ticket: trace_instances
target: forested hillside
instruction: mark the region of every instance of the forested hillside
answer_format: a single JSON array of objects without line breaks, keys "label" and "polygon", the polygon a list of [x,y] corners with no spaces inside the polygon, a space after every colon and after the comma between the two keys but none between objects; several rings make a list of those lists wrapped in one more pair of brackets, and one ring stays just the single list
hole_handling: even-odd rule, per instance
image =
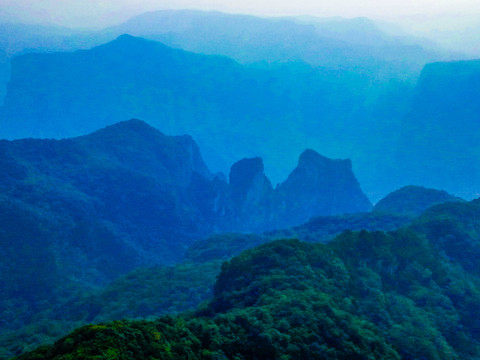
[{"label": "forested hillside", "polygon": [[[152,322],[137,322],[119,321],[109,324],[88,326],[80,329],[50,347],[44,347],[19,359],[94,358],[103,354],[121,359],[174,358],[211,359],[219,356],[244,359],[260,356],[264,359],[314,358],[344,359],[348,358],[403,359],[423,358],[428,359],[477,358],[480,350],[475,310],[480,304],[479,280],[476,275],[465,271],[462,264],[449,256],[449,250],[436,239],[428,239],[410,230],[400,230],[391,233],[375,232],[346,232],[327,245],[302,243],[296,240],[277,241],[246,252],[224,264],[215,285],[212,301],[194,314],[177,317],[164,317]],[[475,246],[478,250],[478,237]]]}]

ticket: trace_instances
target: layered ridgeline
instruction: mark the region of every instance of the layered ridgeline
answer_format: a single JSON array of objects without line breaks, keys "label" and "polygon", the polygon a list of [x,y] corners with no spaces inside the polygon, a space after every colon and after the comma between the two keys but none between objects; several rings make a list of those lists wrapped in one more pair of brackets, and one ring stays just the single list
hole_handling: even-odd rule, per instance
[{"label": "layered ridgeline", "polygon": [[[364,18],[351,19],[331,18],[324,19],[314,18],[269,18],[262,18],[250,16],[186,10],[170,10],[143,14],[116,26],[98,31],[83,31],[53,26],[12,23],[0,23],[0,104],[3,99],[9,77],[9,65],[12,57],[19,54],[31,52],[46,52],[86,48],[110,41],[125,33],[161,41],[171,46],[195,52],[228,56],[245,63],[254,62],[272,62],[298,60],[309,62],[315,65],[342,67],[357,65],[371,68],[377,75],[381,73],[405,77],[415,76],[424,64],[429,61],[445,59],[447,55],[436,49],[432,51],[421,40],[414,38],[389,36],[372,21]],[[377,69],[372,69],[374,63]],[[4,62],[1,55],[5,55]]]},{"label": "layered ridgeline", "polygon": [[[196,242],[189,246],[181,262],[175,266],[163,267],[139,268],[103,287],[89,291],[84,288],[80,288],[77,295],[71,288],[66,293],[57,292],[58,296],[50,301],[46,309],[37,309],[33,318],[26,320],[24,325],[17,329],[6,326],[0,337],[0,358],[6,358],[33,348],[43,343],[50,343],[77,327],[85,324],[129,318],[146,319],[187,310],[192,310],[202,302],[212,298],[215,280],[219,274],[222,262],[246,250],[275,239],[296,238],[311,242],[328,242],[345,230],[374,230],[390,231],[409,224],[413,218],[409,209],[418,209],[419,205],[426,206],[426,199],[431,198],[432,204],[440,200],[430,196],[434,190],[411,187],[415,191],[399,191],[392,197],[398,201],[397,207],[391,207],[389,212],[366,213],[336,216],[316,217],[302,226],[266,233],[262,235],[232,234],[219,234]],[[470,230],[480,209],[476,203],[465,203],[458,206],[447,205],[430,210],[427,216],[423,216],[421,221],[416,221],[418,232],[423,233],[427,232],[432,239],[437,237],[444,238],[450,248],[456,244],[462,244],[453,251],[458,255],[463,254],[463,259],[476,259],[475,252],[478,247],[478,234]],[[412,193],[422,200],[416,205],[412,200]],[[445,226],[441,226],[442,219],[451,219]],[[468,250],[463,252],[459,249],[463,247]],[[47,279],[43,285],[49,284]]]},{"label": "layered ridgeline", "polygon": [[427,65],[423,71],[416,88],[411,111],[402,123],[402,135],[397,145],[398,151],[399,166],[404,173],[403,177],[414,183],[421,181],[425,186],[448,189],[458,195],[468,197],[477,196],[480,192],[480,154],[478,146],[480,130],[480,105],[478,101],[480,94],[480,60],[457,62],[435,63]]},{"label": "layered ridgeline", "polygon": [[448,202],[429,209],[406,229],[389,232],[346,232],[326,245],[300,242],[296,240],[275,241],[245,252],[223,265],[213,290],[212,300],[194,313],[178,317],[170,316],[149,322],[120,321],[83,327],[50,346],[40,348],[32,353],[23,355],[18,359],[86,359],[104,356],[121,359],[182,358],[200,359],[227,358],[249,359],[310,358],[348,359],[355,358],[386,359],[475,359],[480,355],[479,328],[476,312],[480,303],[480,280],[478,270],[478,254],[480,243],[477,220],[480,210],[479,201],[469,202]]},{"label": "layered ridgeline", "polygon": [[[0,145],[3,177],[1,184],[5,206],[20,207],[39,216],[44,216],[53,222],[62,220],[74,230],[77,241],[90,234],[95,237],[95,232],[87,227],[96,222],[112,234],[130,234],[127,238],[115,237],[117,252],[130,253],[127,267],[141,258],[167,263],[178,259],[186,245],[192,241],[215,231],[259,231],[299,224],[314,216],[367,211],[372,207],[352,173],[350,161],[330,160],[309,149],[301,155],[298,166],[286,181],[274,189],[264,174],[262,160],[258,158],[241,160],[232,166],[229,183],[220,175],[212,175],[207,168],[194,141],[189,136],[173,137],[166,136],[139,120],[130,120],[106,128],[86,136],[63,140],[33,140],[2,141]],[[287,216],[294,211],[295,217]]]},{"label": "layered ridgeline", "polygon": [[452,56],[432,46],[426,47],[420,39],[391,36],[382,31],[375,22],[366,18],[343,19],[339,18],[294,17],[288,18],[263,18],[251,16],[187,10],[166,10],[146,13],[135,17],[122,24],[106,29],[105,34],[128,34],[160,41],[172,46],[199,53],[228,56],[242,63],[273,63],[293,61],[302,61],[312,65],[336,68],[348,68],[368,73],[374,78],[415,78],[425,63]]},{"label": "layered ridgeline", "polygon": [[[38,137],[59,138],[86,134],[99,128],[129,118],[141,118],[168,134],[190,134],[198,141],[210,169],[226,172],[231,164],[239,158],[261,156],[268,165],[267,172],[276,184],[285,178],[295,163],[297,155],[307,147],[313,148],[330,157],[353,159],[362,182],[377,199],[405,183],[384,182],[384,178],[392,173],[392,160],[399,122],[406,112],[411,90],[410,86],[398,81],[382,82],[369,72],[345,70],[344,65],[331,68],[313,66],[300,61],[281,62],[271,66],[244,66],[224,57],[196,54],[170,48],[159,43],[122,35],[116,40],[92,49],[73,53],[29,54],[15,58],[12,63],[12,75],[4,105],[0,110],[0,136],[8,138]],[[316,49],[315,54],[324,52]]]},{"label": "layered ridgeline", "polygon": [[301,63],[284,64],[272,69],[261,69],[243,66],[224,57],[195,54],[167,47],[159,43],[122,35],[114,41],[89,50],[71,53],[29,54],[15,58],[12,63],[12,75],[4,105],[0,112],[0,136],[8,138],[38,137],[47,138],[61,138],[86,134],[99,128],[129,118],[140,118],[168,134],[190,134],[198,141],[209,167],[215,171],[226,171],[233,162],[244,157],[262,156],[270,165],[269,171],[277,182],[286,177],[295,163],[297,155],[307,147],[312,147],[330,156],[341,157],[361,151],[364,140],[358,137],[362,133],[355,124],[364,126],[367,90],[371,80],[367,75],[347,71],[317,68]]},{"label": "layered ridgeline", "polygon": [[[418,40],[388,36],[368,19],[319,19],[311,18],[265,19],[248,16],[190,11],[163,11],[142,15],[115,27],[98,32],[82,33],[60,28],[13,25],[0,25],[0,76],[8,77],[11,56],[34,51],[48,52],[83,49],[108,42],[125,33],[161,41],[170,46],[199,53],[228,56],[250,67],[234,70],[209,57],[186,58],[124,42],[125,51],[114,50],[115,46],[106,46],[89,54],[36,56],[13,61],[13,72],[4,109],[0,111],[1,137],[61,137],[82,135],[109,124],[129,118],[141,118],[169,134],[190,133],[199,143],[211,170],[227,172],[231,164],[240,158],[260,156],[266,160],[268,174],[276,184],[284,179],[295,163],[297,154],[306,147],[313,148],[330,157],[353,159],[358,177],[371,198],[376,201],[395,189],[411,183],[443,188],[458,195],[475,198],[473,176],[461,176],[461,181],[447,181],[454,176],[447,175],[444,182],[436,181],[450,170],[441,164],[416,167],[416,156],[427,158],[421,146],[411,146],[410,130],[406,130],[406,138],[398,138],[405,114],[410,110],[413,83],[426,63],[445,60],[449,56],[427,49]],[[464,163],[466,169],[473,168],[467,159],[449,152],[457,164]],[[166,79],[160,73],[171,74]]]},{"label": "layered ridgeline", "polygon": [[[229,183],[220,175],[212,175],[204,164],[197,146],[190,136],[169,137],[137,119],[116,124],[86,136],[62,140],[46,140],[30,139],[0,142],[0,168],[2,172],[0,205],[2,240],[0,246],[5,259],[0,266],[0,282],[2,286],[0,307],[5,328],[19,328],[29,323],[37,313],[86,289],[101,286],[139,266],[176,263],[181,259],[187,247],[196,240],[218,231],[259,231],[301,223],[316,215],[367,211],[372,207],[354,177],[348,161],[326,159],[311,150],[306,151],[300,158],[299,166],[283,184],[274,190],[263,174],[262,159],[245,159],[233,165]],[[291,192],[293,184],[305,184],[304,194]],[[313,176],[296,175],[300,168],[308,170]],[[258,177],[268,186],[258,188]],[[333,185],[321,177],[337,179]],[[284,201],[299,195],[297,202]],[[287,217],[291,211],[296,211],[296,217]]]}]

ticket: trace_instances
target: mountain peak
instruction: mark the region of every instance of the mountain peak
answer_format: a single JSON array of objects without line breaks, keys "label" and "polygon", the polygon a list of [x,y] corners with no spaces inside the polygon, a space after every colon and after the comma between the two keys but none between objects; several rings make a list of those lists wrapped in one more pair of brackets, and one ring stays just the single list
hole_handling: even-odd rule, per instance
[{"label": "mountain peak", "polygon": [[171,48],[161,42],[151,40],[141,37],[133,36],[129,34],[122,34],[115,39],[107,43],[98,46],[90,50],[97,51],[106,51],[109,55],[111,51],[118,52],[121,54],[131,54],[132,52],[137,56],[143,55],[139,51],[143,52],[148,51],[156,52],[160,51],[162,53],[163,51],[172,50]]},{"label": "mountain peak", "polygon": [[279,185],[278,189],[282,208],[288,209],[286,216],[288,222],[292,224],[301,222],[300,219],[305,219],[313,216],[370,211],[371,203],[362,191],[359,184],[352,171],[350,160],[336,160],[325,157],[311,149],[307,149],[300,156],[297,168],[290,174],[286,181]]},{"label": "mountain peak", "polygon": [[116,40],[117,41],[132,41],[134,39],[138,39],[138,38],[129,34],[121,34],[123,35],[118,36]]},{"label": "mountain peak", "polygon": [[307,149],[299,156],[298,167],[312,167],[310,166],[318,167],[322,167],[329,166],[338,165],[342,163],[346,165],[351,170],[351,161],[348,159],[344,160],[332,159],[326,157],[311,149]]},{"label": "mountain peak", "polygon": [[96,138],[100,137],[105,139],[110,137],[121,138],[132,137],[135,135],[139,136],[152,135],[161,136],[165,136],[164,134],[155,128],[143,121],[138,119],[130,119],[113,124],[105,127],[87,135],[80,137],[83,138]]},{"label": "mountain peak", "polygon": [[259,173],[263,174],[264,170],[264,166],[263,161],[260,157],[256,157],[252,158],[245,158],[236,162],[236,163],[232,165],[230,173],[230,183],[233,184],[242,183],[246,179],[250,179],[254,177]]},{"label": "mountain peak", "polygon": [[[149,125],[144,121],[139,119],[134,118],[132,119],[121,121],[116,123],[105,127],[104,129],[139,129],[140,128],[145,129],[149,129],[159,131]],[[102,131],[103,129],[102,129],[98,131]]]},{"label": "mountain peak", "polygon": [[111,43],[120,43],[124,44],[139,43],[144,43],[161,44],[161,43],[150,40],[140,37],[135,36],[128,34],[122,34],[115,39],[110,42]]},{"label": "mountain peak", "polygon": [[261,188],[264,183],[270,183],[264,174],[264,167],[263,160],[257,156],[253,158],[246,158],[239,161],[232,165],[229,176],[230,183],[232,191],[232,196],[235,202],[240,203],[244,201],[250,191],[256,186],[258,182],[262,182]]}]

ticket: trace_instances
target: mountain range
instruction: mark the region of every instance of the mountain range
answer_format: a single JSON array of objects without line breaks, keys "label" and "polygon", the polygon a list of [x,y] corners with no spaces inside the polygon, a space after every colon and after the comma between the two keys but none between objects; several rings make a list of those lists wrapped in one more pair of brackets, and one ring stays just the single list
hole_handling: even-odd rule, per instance
[{"label": "mountain range", "polygon": [[[424,148],[435,147],[442,139],[433,139],[431,134],[422,138],[422,132],[408,127],[409,122],[414,127],[421,112],[408,105],[410,96],[416,100],[425,89],[423,74],[417,89],[396,85],[380,97],[374,110],[369,109],[369,78],[357,73],[298,64],[287,64],[268,69],[246,67],[224,57],[195,54],[170,48],[158,43],[124,35],[110,43],[88,50],[71,53],[31,54],[15,58],[8,93],[0,113],[3,137],[11,138],[32,137],[65,137],[85,134],[103,126],[134,117],[140,118],[170,134],[190,133],[198,140],[208,165],[216,172],[226,172],[231,164],[239,158],[261,156],[266,162],[266,171],[276,184],[286,176],[295,163],[295,156],[306,147],[314,147],[323,153],[341,157],[352,157],[357,165],[356,172],[373,200],[405,184],[413,183],[445,189],[469,199],[477,193],[473,180],[474,158],[463,160],[462,182],[451,182],[446,162],[429,168],[430,176],[415,166],[414,159],[431,156],[413,143],[416,138],[425,143]],[[457,141],[458,146],[449,152],[457,160],[456,154],[468,152],[469,142]],[[395,182],[381,181],[387,174],[394,174]],[[472,114],[476,110],[466,107],[465,111]],[[470,130],[466,136],[476,133]],[[420,135],[411,137],[410,132]]]},{"label": "mountain range", "polygon": [[[240,15],[188,10],[167,10],[147,13],[135,17],[121,24],[101,30],[78,30],[55,26],[26,24],[6,22],[0,24],[0,53],[5,55],[5,61],[0,63],[0,94],[2,99],[5,93],[5,85],[9,78],[9,61],[13,56],[28,52],[45,52],[84,49],[111,41],[122,34],[128,34],[161,41],[171,46],[207,54],[216,54],[232,57],[239,61],[252,62],[296,60],[306,61],[311,60],[316,64],[340,66],[347,66],[346,58],[352,64],[371,64],[375,60],[396,60],[396,67],[420,70],[425,61],[439,60],[451,56],[434,46],[425,46],[423,41],[410,37],[390,36],[371,20],[363,18],[352,19],[332,18],[264,18]],[[329,51],[316,51],[320,48],[325,48]],[[389,66],[384,61],[383,66]]]},{"label": "mountain range", "polygon": [[[338,216],[316,217],[303,225],[288,229],[271,231],[257,235],[227,233],[214,235],[191,244],[178,264],[166,267],[160,266],[138,268],[108,284],[94,287],[72,282],[71,273],[65,269],[53,272],[48,263],[43,262],[43,268],[36,266],[29,253],[23,254],[18,267],[8,271],[14,276],[11,282],[21,289],[31,276],[27,269],[33,269],[37,280],[35,288],[29,288],[31,294],[37,297],[37,303],[27,304],[33,298],[22,299],[22,293],[10,292],[2,304],[2,318],[6,320],[0,335],[0,358],[34,348],[38,344],[52,341],[74,328],[87,323],[95,323],[125,318],[150,318],[193,309],[201,303],[212,298],[215,279],[221,270],[222,262],[244,251],[276,239],[295,238],[305,241],[327,243],[346,230],[390,231],[407,226],[416,233],[425,234],[434,242],[441,238],[449,257],[462,262],[468,271],[476,266],[471,256],[477,252],[478,234],[468,230],[473,225],[478,206],[476,202],[466,203],[438,191],[417,187],[409,187],[401,190],[384,199],[381,211]],[[107,244],[103,249],[103,259],[110,257],[123,261]],[[69,246],[67,233],[63,233],[55,240],[65,247]],[[22,223],[20,228],[13,223],[14,229],[22,235],[26,232],[17,229],[32,228],[31,224]],[[50,245],[41,255],[43,261],[54,254]],[[425,214],[418,218],[414,213],[421,206],[426,208]],[[90,237],[81,239],[89,246],[98,240]],[[66,261],[74,261],[75,252],[71,250]],[[20,306],[24,309],[21,317],[15,310]],[[82,265],[85,271],[91,264],[86,260]],[[29,251],[40,254],[32,243]],[[429,205],[434,205],[444,201],[448,202],[428,209]],[[15,253],[4,252],[9,257],[15,258]],[[10,280],[4,279],[3,286],[10,284]],[[48,277],[41,269],[48,270]],[[9,229],[3,223],[2,228]],[[416,196],[420,200],[415,203]],[[451,219],[448,224],[446,218]],[[50,297],[44,298],[47,293]]]},{"label": "mountain range", "polygon": [[[0,281],[1,285],[0,306],[2,317],[11,330],[32,322],[37,313],[58,303],[57,298],[69,299],[79,292],[104,286],[113,280],[141,266],[174,264],[181,260],[187,248],[195,241],[217,232],[255,232],[301,224],[313,216],[369,211],[371,205],[354,176],[349,161],[328,159],[311,150],[306,150],[300,157],[298,166],[282,184],[274,189],[263,173],[263,164],[261,158],[243,159],[232,166],[228,181],[222,174],[212,175],[202,159],[198,146],[189,136],[169,137],[139,120],[131,120],[113,125],[85,136],[63,140],[29,139],[0,142],[0,168],[3,174],[0,184],[0,228],[3,234],[0,246],[6,259],[1,263]],[[21,315],[14,309],[23,309]]]},{"label": "mountain range", "polygon": [[146,13],[117,26],[97,31],[80,31],[57,27],[0,23],[0,96],[4,100],[0,113],[0,205],[0,360],[19,355],[18,359],[382,359],[474,360],[480,357],[480,324],[477,314],[480,303],[480,225],[480,199],[480,172],[478,136],[480,61],[449,61],[457,56],[420,39],[389,35],[377,23],[365,18],[354,19],[298,17],[270,18],[185,10]]},{"label": "mountain range", "polygon": [[[27,137],[66,137],[84,135],[106,125],[132,118],[141,118],[169,135],[192,134],[201,147],[207,164],[214,172],[227,172],[231,164],[241,158],[260,156],[265,160],[265,171],[274,184],[281,182],[295,165],[298,153],[312,147],[331,158],[351,158],[355,165],[355,171],[369,197],[376,202],[393,190],[412,183],[442,189],[468,199],[475,198],[479,191],[476,187],[475,108],[469,97],[443,99],[436,89],[435,81],[451,82],[441,74],[450,67],[473,69],[468,62],[437,62],[460,57],[434,50],[417,39],[387,35],[378,25],[367,19],[319,19],[306,17],[267,19],[257,17],[185,10],[147,13],[114,27],[95,32],[80,32],[67,29],[4,24],[0,35],[4,50],[3,63],[9,66],[12,56],[32,52],[47,52],[16,57],[12,62],[12,73],[4,105],[0,111],[1,136],[9,139]],[[451,130],[449,105],[460,109],[463,124],[454,129],[455,143],[443,138]],[[476,84],[456,79],[459,94],[474,92]],[[164,42],[169,47],[128,36],[115,37],[127,33]],[[57,51],[92,48],[88,50],[70,53],[51,53]],[[435,161],[437,147],[441,148],[442,162]],[[392,175],[390,181],[382,180]],[[228,60],[225,55],[239,62]]]},{"label": "mountain range", "polygon": [[12,76],[4,105],[0,112],[2,136],[8,138],[36,137],[57,138],[82,135],[107,125],[130,118],[140,118],[169,134],[190,134],[199,142],[209,167],[216,171],[226,172],[230,165],[239,158],[260,156],[270,163],[277,182],[288,174],[287,166],[293,167],[297,154],[310,144],[321,144],[324,149],[339,148],[338,138],[343,138],[342,144],[356,135],[344,127],[349,123],[360,121],[364,98],[355,94],[365,87],[368,80],[357,74],[298,64],[268,70],[245,67],[225,57],[200,55],[170,48],[159,43],[125,35],[110,43],[88,50],[71,53],[31,54],[15,58],[12,64]]}]

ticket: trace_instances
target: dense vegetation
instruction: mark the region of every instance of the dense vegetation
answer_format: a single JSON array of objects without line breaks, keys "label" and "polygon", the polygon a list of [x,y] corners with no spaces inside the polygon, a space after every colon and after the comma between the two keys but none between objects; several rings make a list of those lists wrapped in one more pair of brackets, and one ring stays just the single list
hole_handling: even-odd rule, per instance
[{"label": "dense vegetation", "polygon": [[[212,175],[203,161],[196,143],[188,136],[169,137],[139,120],[130,120],[113,125],[82,137],[59,140],[26,139],[13,141],[0,140],[0,169],[4,175],[0,181],[0,249],[5,256],[0,267],[0,317],[5,320],[0,325],[0,347],[18,353],[22,347],[45,342],[87,322],[129,317],[155,316],[194,307],[209,296],[220,261],[265,241],[228,242],[218,247],[219,254],[212,248],[189,262],[182,257],[192,243],[216,232],[229,231],[259,231],[301,223],[311,216],[368,210],[371,206],[356,180],[348,161],[328,159],[311,150],[303,152],[297,168],[279,189],[273,189],[263,171],[261,158],[252,159],[258,164],[253,172],[249,171],[250,159],[241,160],[232,167],[229,182],[220,174]],[[164,292],[153,289],[166,279],[178,285],[177,291],[168,290],[167,281]],[[146,268],[121,279],[123,286],[115,283],[105,290],[106,285],[139,267]],[[197,272],[200,268],[194,263],[213,261],[203,266],[206,277],[202,280]],[[139,282],[144,291],[129,292],[129,286]],[[177,268],[168,269],[151,266],[176,264],[182,260],[182,265]],[[133,305],[139,292],[145,295],[144,304]],[[306,184],[300,192],[293,187],[297,182]],[[289,218],[288,214],[295,208],[296,216]],[[330,173],[329,181],[321,180]],[[192,248],[188,257],[197,250]]]},{"label": "dense vegetation", "polygon": [[[154,268],[135,271],[102,290],[68,301],[61,307],[39,314],[36,322],[22,330],[3,335],[4,354],[30,349],[34,344],[51,341],[72,328],[90,322],[95,323],[123,318],[149,318],[189,310],[207,300],[211,303],[203,306],[193,315],[158,320],[155,324],[123,322],[112,327],[85,327],[80,333],[105,329],[98,338],[120,336],[112,347],[121,352],[123,338],[130,339],[123,331],[141,333],[149,340],[151,325],[164,332],[170,346],[180,351],[188,351],[190,345],[179,345],[171,331],[181,325],[183,336],[192,336],[202,347],[189,349],[200,357],[199,349],[209,350],[201,354],[225,354],[231,358],[233,353],[227,353],[226,346],[248,358],[247,350],[269,347],[269,356],[289,355],[294,358],[309,351],[320,354],[319,346],[326,340],[324,349],[330,358],[349,356],[337,351],[361,351],[365,335],[383,351],[392,351],[392,357],[436,359],[467,358],[478,356],[478,324],[474,310],[479,304],[478,255],[480,251],[480,238],[476,219],[480,214],[480,208],[477,201],[466,203],[447,203],[431,208],[404,230],[389,233],[377,232],[344,233],[326,245],[287,241],[275,242],[247,251],[223,266],[217,282],[213,285],[220,268],[221,261],[275,237],[273,232],[263,237],[234,234],[219,235],[193,245],[187,253],[184,264],[169,268]],[[345,229],[363,219],[363,225],[392,227],[397,218],[367,215],[361,216],[318,218],[294,230],[308,241],[323,242],[331,238],[332,223],[340,230],[342,221]],[[338,331],[343,334],[337,343],[329,343],[327,329],[338,336]],[[305,345],[303,336],[318,338],[318,345]],[[80,353],[93,345],[80,343],[74,332],[75,343],[84,348]],[[153,351],[146,339],[142,351]],[[281,237],[287,232],[283,231],[275,235]],[[252,335],[254,327],[258,335]],[[105,353],[111,350],[100,348]]]},{"label": "dense vegetation", "polygon": [[389,233],[377,232],[346,232],[327,245],[303,243],[296,240],[276,241],[245,252],[223,265],[215,286],[213,300],[194,314],[177,317],[167,317],[151,322],[130,322],[126,321],[84,327],[57,342],[54,346],[41,348],[30,354],[23,355],[20,359],[93,359],[99,357],[122,359],[160,359],[174,358],[211,359],[220,357],[243,359],[315,358],[342,359],[431,359],[474,358],[480,354],[478,326],[474,313],[480,304],[479,278],[474,274],[468,273],[445,253],[441,243],[432,242],[407,229]]}]

